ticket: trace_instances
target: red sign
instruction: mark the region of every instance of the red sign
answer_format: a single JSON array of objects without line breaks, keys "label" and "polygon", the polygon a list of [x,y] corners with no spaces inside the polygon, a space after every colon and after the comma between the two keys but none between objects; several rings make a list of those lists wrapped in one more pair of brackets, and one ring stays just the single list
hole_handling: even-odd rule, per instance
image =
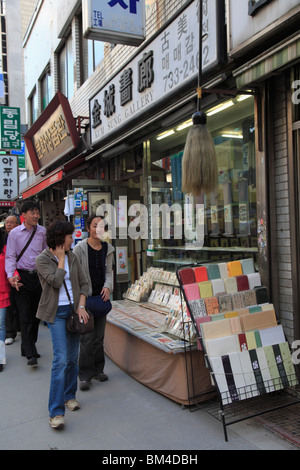
[{"label": "red sign", "polygon": [[0,201],[0,207],[14,207],[16,206],[16,202],[14,201]]},{"label": "red sign", "polygon": [[39,173],[69,153],[76,149],[79,143],[79,134],[76,127],[76,123],[67,99],[62,93],[58,92],[41,115],[24,136],[25,143],[28,150],[35,174]]},{"label": "red sign", "polygon": [[46,177],[39,182],[33,185],[23,192],[22,196],[24,200],[25,199],[36,194],[46,188],[52,185],[57,182],[62,180],[63,176],[63,171],[64,170],[60,169],[59,170],[55,170],[57,171],[51,175],[51,174]]}]

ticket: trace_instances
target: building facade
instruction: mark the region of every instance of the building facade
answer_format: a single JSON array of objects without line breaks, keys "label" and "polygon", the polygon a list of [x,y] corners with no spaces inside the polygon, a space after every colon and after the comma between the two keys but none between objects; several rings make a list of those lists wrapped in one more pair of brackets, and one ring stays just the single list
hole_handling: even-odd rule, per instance
[{"label": "building facade", "polygon": [[[31,139],[37,138],[38,133],[55,112],[52,102],[59,92],[67,99],[79,138],[68,153],[49,154],[48,163],[36,167],[28,154],[29,177],[20,190],[23,198],[38,198],[42,205],[43,222],[46,226],[52,218],[65,215],[66,197],[76,194],[82,195],[81,206],[74,217],[80,238],[84,232],[84,219],[102,200],[114,203],[119,219],[114,233],[108,233],[124,263],[116,266],[115,298],[120,298],[129,285],[151,265],[175,271],[178,265],[253,257],[290,342],[300,337],[298,307],[299,302],[298,247],[299,215],[298,186],[299,126],[299,42],[297,25],[299,21],[300,7],[299,1],[254,2],[245,0],[203,1],[203,91],[202,106],[208,117],[208,126],[216,146],[218,165],[218,185],[215,192],[195,200],[181,192],[181,159],[192,115],[197,107],[197,95],[199,52],[199,0],[178,1],[146,0],[146,37],[141,45],[134,47],[88,40],[83,36],[81,0],[58,1],[41,0],[36,3],[32,18],[23,39],[25,100],[24,109]],[[138,214],[142,233],[134,239],[128,236],[128,226]],[[162,214],[154,214],[150,209],[155,205],[171,207],[177,204],[178,209],[164,219]],[[202,250],[197,249],[197,224],[200,220],[204,233],[204,246]],[[140,203],[148,210],[144,214],[140,210]],[[197,204],[205,209],[197,213]],[[133,207],[133,213],[128,215],[128,207]]]}]

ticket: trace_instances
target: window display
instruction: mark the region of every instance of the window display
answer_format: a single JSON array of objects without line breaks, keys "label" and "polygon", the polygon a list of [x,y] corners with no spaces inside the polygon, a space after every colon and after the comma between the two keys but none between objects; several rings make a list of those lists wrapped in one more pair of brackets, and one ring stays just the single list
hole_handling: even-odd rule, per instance
[{"label": "window display", "polygon": [[245,254],[256,259],[257,247],[256,165],[255,154],[254,97],[250,95],[239,95],[207,110],[207,125],[213,138],[217,156],[218,168],[218,181],[214,192],[197,197],[182,193],[181,185],[183,153],[188,130],[192,123],[191,119],[180,123],[152,138],[150,142],[152,168],[160,169],[160,174],[152,177],[150,187],[152,208],[150,243],[154,245],[153,265],[175,271],[178,265],[240,258]]}]

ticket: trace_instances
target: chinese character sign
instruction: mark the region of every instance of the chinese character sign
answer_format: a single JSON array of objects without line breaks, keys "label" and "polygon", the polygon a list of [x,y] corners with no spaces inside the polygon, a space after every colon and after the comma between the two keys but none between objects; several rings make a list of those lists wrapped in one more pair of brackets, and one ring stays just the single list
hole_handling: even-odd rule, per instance
[{"label": "chinese character sign", "polygon": [[83,29],[85,38],[136,46],[140,45],[145,39],[145,0],[82,0],[83,18]]},{"label": "chinese character sign", "polygon": [[1,139],[0,146],[1,150],[5,150],[5,151],[21,149],[21,141],[20,118],[20,108],[16,108],[4,106],[1,106],[0,111],[0,135]]},{"label": "chinese character sign", "polygon": [[[92,144],[99,142],[103,138],[114,132],[120,132],[121,126],[127,126],[130,119],[136,119],[149,112],[149,108],[159,104],[162,99],[166,100],[168,96],[175,96],[182,86],[186,86],[197,79],[199,67],[199,0],[192,3],[176,17],[173,22],[169,25],[132,59],[124,67],[118,74],[90,99],[91,140]],[[204,73],[214,69],[219,62],[220,54],[219,45],[223,42],[219,41],[218,4],[217,0],[203,0],[203,29],[204,33],[203,42],[202,66]],[[135,11],[138,2],[126,0],[109,0],[111,6],[118,4],[120,8]]]},{"label": "chinese character sign", "polygon": [[10,155],[0,155],[0,200],[8,201],[12,200],[18,196],[18,157]]},{"label": "chinese character sign", "polygon": [[62,106],[59,106],[51,116],[33,137],[33,144],[35,152],[41,168],[45,167],[47,165],[51,164],[62,156],[66,154],[74,148],[69,129]]}]

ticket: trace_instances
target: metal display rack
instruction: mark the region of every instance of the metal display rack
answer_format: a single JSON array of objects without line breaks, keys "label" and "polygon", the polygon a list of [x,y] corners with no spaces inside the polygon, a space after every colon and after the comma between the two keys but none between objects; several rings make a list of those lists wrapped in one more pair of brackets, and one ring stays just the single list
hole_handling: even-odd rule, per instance
[{"label": "metal display rack", "polygon": [[205,411],[222,423],[223,427],[225,441],[228,442],[227,426],[273,411],[289,406],[300,403],[300,398],[299,393],[296,389],[298,382],[296,374],[290,375],[285,374],[269,381],[262,381],[256,380],[256,382],[247,386],[238,388],[234,386],[228,392],[221,392],[219,388],[211,362],[207,353],[204,339],[199,329],[191,308],[189,308],[189,302],[186,297],[180,275],[180,271],[184,269],[204,266],[204,263],[180,266],[176,271],[177,278],[179,282],[182,297],[186,302],[199,341],[205,355],[206,364],[210,371],[216,388],[216,398],[205,403],[196,403],[192,399],[193,410],[200,409]]}]

